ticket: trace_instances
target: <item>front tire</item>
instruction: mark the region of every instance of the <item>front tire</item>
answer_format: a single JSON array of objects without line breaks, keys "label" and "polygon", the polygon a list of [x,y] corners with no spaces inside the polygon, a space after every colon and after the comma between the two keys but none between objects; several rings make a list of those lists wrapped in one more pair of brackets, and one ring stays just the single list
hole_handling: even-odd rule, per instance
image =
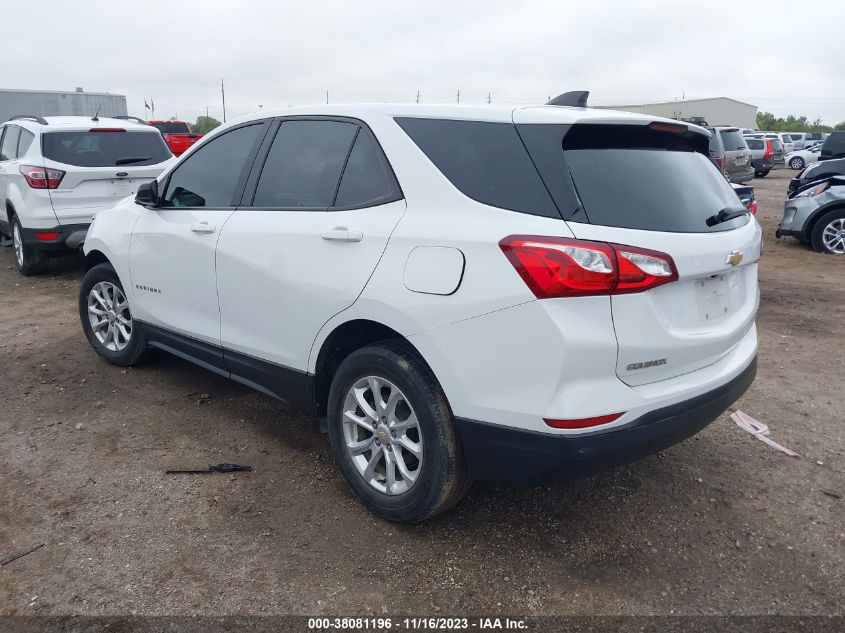
[{"label": "front tire", "polygon": [[800,157],[795,157],[789,161],[790,166],[792,169],[799,170],[803,169],[805,166],[805,161]]},{"label": "front tire", "polygon": [[328,402],[328,427],[333,453],[344,478],[370,511],[386,520],[407,523],[421,521],[449,509],[464,496],[471,482],[465,469],[451,410],[442,389],[429,368],[418,356],[401,344],[386,342],[356,350],[342,362],[333,379]]},{"label": "front tire", "polygon": [[845,254],[845,209],[835,209],[821,217],[814,225],[811,236],[811,247],[818,252],[839,255]]},{"label": "front tire", "polygon": [[82,280],[79,298],[79,313],[84,333],[94,350],[109,363],[120,366],[132,366],[141,362],[148,355],[148,347],[132,318],[132,314],[121,283],[113,267],[108,263],[102,263],[90,269]]},{"label": "front tire", "polygon": [[11,224],[13,248],[16,266],[20,274],[27,276],[39,274],[45,271],[47,267],[47,257],[43,252],[33,248],[25,243],[23,239],[23,230],[17,216],[13,216]]}]

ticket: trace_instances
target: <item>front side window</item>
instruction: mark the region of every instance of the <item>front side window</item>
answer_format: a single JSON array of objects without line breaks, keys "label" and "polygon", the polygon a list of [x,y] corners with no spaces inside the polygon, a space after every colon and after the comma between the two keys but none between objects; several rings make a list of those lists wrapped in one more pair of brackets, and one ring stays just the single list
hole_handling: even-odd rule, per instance
[{"label": "front side window", "polygon": [[17,158],[17,146],[19,138],[20,127],[10,125],[5,127],[0,145],[0,160],[12,160]]},{"label": "front side window", "polygon": [[270,149],[258,181],[252,207],[326,209],[333,204],[339,181],[353,141],[359,129],[357,125],[345,122],[324,120],[291,120],[282,122]]},{"label": "front side window", "polygon": [[233,207],[237,187],[263,125],[259,123],[234,129],[213,139],[190,155],[174,172],[169,178],[163,202],[165,206],[180,207]]}]

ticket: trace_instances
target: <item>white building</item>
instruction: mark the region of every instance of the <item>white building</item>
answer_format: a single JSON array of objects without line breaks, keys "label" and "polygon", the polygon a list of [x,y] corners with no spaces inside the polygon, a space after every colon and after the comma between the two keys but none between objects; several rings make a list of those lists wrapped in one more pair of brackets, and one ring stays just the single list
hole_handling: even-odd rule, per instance
[{"label": "white building", "polygon": [[99,115],[106,117],[127,114],[126,96],[121,95],[91,92],[84,92],[80,87],[73,91],[47,91],[0,89],[0,124],[16,115],[32,115],[45,116],[72,115],[93,116],[99,108]]},{"label": "white building", "polygon": [[757,106],[726,97],[711,98],[628,105],[594,106],[605,108],[640,113],[677,119],[702,119],[711,125],[727,125],[745,128],[756,129]]}]

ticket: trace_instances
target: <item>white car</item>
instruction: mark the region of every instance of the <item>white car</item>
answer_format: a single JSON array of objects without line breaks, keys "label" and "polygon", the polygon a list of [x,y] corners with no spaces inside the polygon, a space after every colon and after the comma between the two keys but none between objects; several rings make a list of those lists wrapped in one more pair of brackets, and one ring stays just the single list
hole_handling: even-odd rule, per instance
[{"label": "white car", "polygon": [[818,161],[821,150],[822,144],[817,143],[806,149],[794,151],[786,155],[785,162],[793,169],[802,170],[808,165]]},{"label": "white car", "polygon": [[4,203],[0,209],[0,234],[12,237],[17,268],[24,275],[43,272],[49,254],[80,248],[93,215],[121,198],[134,194],[140,184],[148,183],[160,174],[173,158],[160,133],[153,127],[124,118],[18,116],[0,125],[0,200]]},{"label": "white car", "polygon": [[530,483],[589,472],[638,458],[681,441],[710,423],[748,388],[756,372],[757,262],[761,252],[761,230],[708,157],[709,134],[701,127],[637,114],[552,105],[531,107],[387,105],[294,107],[241,118],[208,134],[160,178],[95,218],[84,243],[88,269],[80,288],[79,308],[83,329],[94,350],[113,365],[140,363],[151,348],[163,349],[320,417],[345,480],[373,512],[392,521],[419,521],[447,509],[460,499],[472,479]]}]

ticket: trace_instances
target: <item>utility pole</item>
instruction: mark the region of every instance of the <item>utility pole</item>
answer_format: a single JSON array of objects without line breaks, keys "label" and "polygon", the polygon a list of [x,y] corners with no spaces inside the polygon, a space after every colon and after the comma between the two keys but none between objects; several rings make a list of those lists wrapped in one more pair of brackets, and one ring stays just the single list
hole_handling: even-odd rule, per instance
[{"label": "utility pole", "polygon": [[492,93],[488,92],[488,97],[487,101],[489,105],[491,102],[491,94]]},{"label": "utility pole", "polygon": [[419,104],[420,96],[420,92],[418,89],[416,96],[416,103]]},{"label": "utility pole", "polygon": [[460,91],[458,88],[457,95],[457,103],[460,103]]},{"label": "utility pole", "polygon": [[326,104],[329,104],[329,92],[327,89],[326,94]]},{"label": "utility pole", "polygon": [[226,115],[225,96],[224,81],[222,77],[221,79],[221,92],[223,112],[223,121],[225,124],[226,120]]},{"label": "utility pole", "polygon": [[209,119],[209,106],[205,106],[206,112],[206,119]]}]

